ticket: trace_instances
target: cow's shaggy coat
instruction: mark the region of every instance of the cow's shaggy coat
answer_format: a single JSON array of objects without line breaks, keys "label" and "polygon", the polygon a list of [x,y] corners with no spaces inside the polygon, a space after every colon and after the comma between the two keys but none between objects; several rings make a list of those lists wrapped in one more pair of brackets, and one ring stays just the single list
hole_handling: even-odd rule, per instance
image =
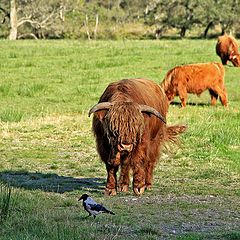
[{"label": "cow's shaggy coat", "polygon": [[[100,98],[99,103],[89,110],[89,115],[94,114],[92,126],[96,139],[97,150],[103,162],[105,163],[108,176],[105,191],[105,195],[115,195],[119,191],[128,191],[129,185],[130,170],[133,174],[133,191],[138,195],[142,194],[145,189],[150,189],[152,185],[153,169],[159,157],[161,147],[165,141],[176,139],[177,134],[185,131],[185,126],[175,126],[167,127],[165,122],[169,104],[166,96],[161,87],[157,84],[149,80],[141,79],[126,79],[117,82],[111,83],[106,89]],[[120,166],[122,170],[117,184],[117,172]]]},{"label": "cow's shaggy coat", "polygon": [[221,59],[223,65],[226,65],[228,61],[231,61],[234,66],[239,67],[240,67],[240,55],[238,51],[238,43],[236,39],[232,36],[228,35],[222,35],[224,36],[219,36],[218,39],[216,46],[216,52],[217,54]]},{"label": "cow's shaggy coat", "polygon": [[180,97],[182,107],[186,107],[187,97],[187,93],[191,93],[199,95],[204,91],[208,89],[211,96],[211,105],[216,105],[217,99],[219,95],[222,105],[227,106],[228,103],[227,98],[227,94],[226,90],[224,86],[224,73],[225,73],[223,65],[220,63],[200,63],[198,64],[193,64],[178,66],[168,71],[166,75],[164,80],[160,84],[164,90],[170,102],[174,99],[175,95]]}]

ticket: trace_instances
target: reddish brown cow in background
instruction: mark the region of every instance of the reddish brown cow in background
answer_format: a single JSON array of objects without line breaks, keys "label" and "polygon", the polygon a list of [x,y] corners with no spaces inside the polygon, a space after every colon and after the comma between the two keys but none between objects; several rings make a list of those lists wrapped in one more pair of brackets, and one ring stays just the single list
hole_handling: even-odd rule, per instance
[{"label": "reddish brown cow in background", "polygon": [[187,93],[191,93],[199,95],[205,90],[209,90],[211,97],[211,105],[215,105],[219,95],[222,105],[227,106],[227,94],[224,85],[224,66],[220,63],[200,63],[198,64],[193,64],[178,66],[170,70],[167,74],[165,78],[160,85],[164,90],[170,102],[174,99],[175,96],[179,96],[181,101],[182,107],[186,107],[187,97]]},{"label": "reddish brown cow in background", "polygon": [[112,83],[108,86],[100,98],[99,103],[94,106],[89,112],[89,116],[94,113],[92,128],[96,138],[97,150],[103,162],[105,162],[106,168],[108,174],[105,195],[116,195],[117,191],[117,171],[120,166],[121,170],[118,186],[118,190],[123,192],[128,191],[129,185],[129,173],[131,169],[133,173],[133,191],[138,195],[142,194],[145,189],[150,189],[152,185],[153,169],[156,163],[160,153],[160,148],[165,141],[176,139],[177,134],[185,131],[185,126],[166,126],[166,116],[169,104],[165,94],[159,85],[149,80],[141,79],[127,79]]},{"label": "reddish brown cow in background", "polygon": [[234,66],[239,67],[240,67],[240,55],[238,51],[238,44],[236,39],[232,36],[226,35],[222,35],[224,36],[219,36],[218,39],[216,46],[216,51],[217,55],[221,58],[222,64],[226,65],[228,61],[231,61]]}]

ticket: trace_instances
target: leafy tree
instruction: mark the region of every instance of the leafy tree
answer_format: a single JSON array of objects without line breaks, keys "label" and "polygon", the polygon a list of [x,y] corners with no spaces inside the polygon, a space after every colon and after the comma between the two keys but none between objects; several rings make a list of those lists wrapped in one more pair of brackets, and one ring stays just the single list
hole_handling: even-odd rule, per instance
[{"label": "leafy tree", "polygon": [[158,37],[164,34],[167,30],[172,29],[179,32],[180,37],[185,37],[187,32],[189,32],[196,27],[204,31],[202,35],[206,37],[210,29],[220,25],[222,35],[223,33],[233,31],[240,27],[240,0],[136,0],[36,0],[0,0],[0,28],[2,36],[8,35],[9,39],[28,38],[57,38],[66,37],[95,39],[98,38],[114,38],[117,34],[122,36],[131,32],[135,34],[135,26],[140,27],[140,31],[136,36],[142,37],[146,29],[151,31],[154,27]]},{"label": "leafy tree", "polygon": [[222,0],[218,2],[218,8],[220,13],[219,22],[222,28],[222,34],[223,34],[228,30],[232,30],[234,25],[240,22],[239,15],[240,17],[240,4],[238,0],[230,0],[226,2]]},{"label": "leafy tree", "polygon": [[207,0],[203,1],[199,0],[149,0],[147,8],[148,10],[146,14],[146,23],[150,25],[156,25],[158,30],[158,34],[162,34],[165,30],[170,28],[174,28],[178,29],[181,37],[185,36],[187,30],[191,30],[194,26],[204,27],[204,36],[206,37],[208,32],[210,28],[220,24],[222,31],[222,35],[224,32],[232,30],[235,26],[239,24],[240,8],[239,0]]},{"label": "leafy tree", "polygon": [[[44,38],[48,35],[52,35],[56,37],[59,36],[59,30],[57,29],[61,24],[62,21],[64,21],[63,11],[64,7],[64,2],[62,1],[58,2],[54,0],[41,0],[37,1],[33,0],[3,0],[3,2],[0,6],[0,8],[4,14],[4,23],[7,22],[10,26],[9,40],[15,40],[18,38],[27,37],[31,36],[35,38]],[[5,21],[8,16],[9,22]]]},{"label": "leafy tree", "polygon": [[231,32],[234,28],[234,27],[240,23],[239,14],[240,16],[240,5],[239,0],[207,0],[201,4],[205,5],[203,7],[206,11],[203,12],[202,24],[206,26],[204,33],[204,37],[206,37],[208,32],[209,28],[218,25],[220,25],[221,29],[221,34],[223,34],[226,32]]},{"label": "leafy tree", "polygon": [[147,13],[150,15],[150,24],[157,24],[159,29],[160,33],[165,31],[167,29],[171,28],[175,28],[180,30],[179,32],[181,37],[185,37],[186,31],[191,29],[194,25],[200,23],[197,13],[198,9],[200,5],[200,0],[177,0],[179,1],[171,0],[170,1],[164,0],[155,1]]},{"label": "leafy tree", "polygon": [[2,36],[6,36],[7,32],[8,32],[9,35],[9,30],[7,25],[9,24],[10,15],[9,8],[9,1],[2,0],[0,3],[0,28],[1,38]]}]

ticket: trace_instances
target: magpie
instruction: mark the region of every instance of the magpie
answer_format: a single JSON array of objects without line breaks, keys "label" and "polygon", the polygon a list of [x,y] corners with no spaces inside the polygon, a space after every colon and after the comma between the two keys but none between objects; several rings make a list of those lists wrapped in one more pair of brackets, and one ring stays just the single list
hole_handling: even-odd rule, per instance
[{"label": "magpie", "polygon": [[104,213],[108,213],[114,215],[116,214],[107,209],[101,204],[96,203],[92,198],[90,198],[88,194],[83,194],[79,199],[78,201],[83,200],[83,206],[85,210],[89,213],[89,216],[93,215],[94,219],[95,219],[98,214]]}]

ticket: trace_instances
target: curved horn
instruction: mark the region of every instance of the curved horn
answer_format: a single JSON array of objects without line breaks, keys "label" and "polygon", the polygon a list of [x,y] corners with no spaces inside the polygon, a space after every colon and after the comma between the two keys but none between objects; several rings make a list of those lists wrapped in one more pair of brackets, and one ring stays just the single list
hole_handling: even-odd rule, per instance
[{"label": "curved horn", "polygon": [[88,116],[90,117],[91,114],[97,111],[104,110],[108,110],[113,104],[109,102],[100,102],[102,103],[98,103],[92,107],[89,111]]},{"label": "curved horn", "polygon": [[154,108],[147,105],[140,105],[140,111],[143,112],[150,113],[154,115],[160,119],[166,124],[166,121],[164,117]]}]

